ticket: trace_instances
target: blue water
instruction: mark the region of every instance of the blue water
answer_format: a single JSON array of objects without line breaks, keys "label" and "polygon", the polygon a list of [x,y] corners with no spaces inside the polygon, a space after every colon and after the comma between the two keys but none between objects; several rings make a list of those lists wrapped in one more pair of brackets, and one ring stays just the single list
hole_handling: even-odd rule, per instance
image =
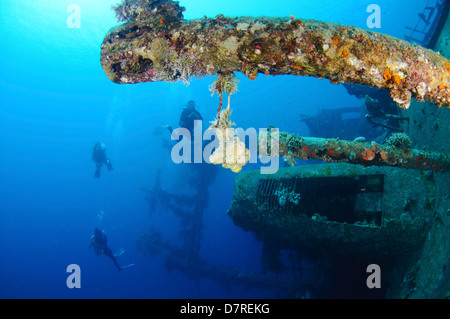
[{"label": "blue water", "polygon": [[[106,77],[100,65],[100,45],[107,31],[118,23],[110,7],[118,0],[5,0],[0,2],[0,164],[0,298],[270,298],[279,296],[274,292],[223,286],[208,279],[193,280],[179,271],[168,272],[164,266],[164,259],[146,256],[136,248],[136,236],[142,227],[153,226],[176,241],[179,224],[169,212],[154,211],[150,218],[142,187],[151,188],[159,169],[163,186],[172,192],[190,189],[183,166],[172,163],[168,151],[162,147],[161,137],[153,134],[155,127],[164,124],[177,125],[181,107],[189,100],[196,100],[204,119],[208,122],[215,117],[219,98],[207,89],[215,78],[193,79],[189,86],[179,83],[145,83],[137,85],[116,85]],[[233,119],[242,128],[275,126],[284,131],[308,135],[308,129],[298,118],[299,113],[315,114],[318,109],[361,105],[361,101],[349,95],[342,85],[332,85],[326,80],[286,76],[268,77],[260,75],[255,82],[239,75],[239,92],[232,97]],[[209,187],[209,201],[205,210],[201,256],[210,263],[252,270],[260,270],[261,243],[250,233],[236,227],[226,213],[232,197],[235,173],[220,168],[217,178]],[[186,7],[185,18],[213,17],[220,13],[231,16],[290,16],[349,24],[366,29],[367,6],[374,1],[299,0],[279,1],[256,0],[242,1],[235,0],[219,1],[184,0],[179,3]],[[382,27],[378,31],[400,37],[405,34],[405,26],[414,24],[428,1],[378,0],[382,13]],[[99,257],[88,247],[93,230],[98,224],[97,213],[104,211],[102,224],[113,250],[123,248],[126,252],[118,259],[121,264],[136,263],[133,268],[119,272],[105,255]],[[91,160],[92,145],[97,141],[104,142],[115,169],[111,172],[103,171],[100,179],[93,179],[94,164]],[[78,264],[81,269],[81,289],[69,289],[66,285],[68,264]],[[81,9],[81,28],[70,28],[66,25],[69,4],[78,4]],[[243,170],[258,169],[257,165],[250,165]]]}]

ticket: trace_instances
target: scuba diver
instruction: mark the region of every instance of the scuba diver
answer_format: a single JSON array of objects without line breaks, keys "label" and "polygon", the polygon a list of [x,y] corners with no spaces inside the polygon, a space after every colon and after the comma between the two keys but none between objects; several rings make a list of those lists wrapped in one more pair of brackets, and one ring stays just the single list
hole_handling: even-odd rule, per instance
[{"label": "scuba diver", "polygon": [[[183,108],[179,121],[179,127],[188,129],[192,137],[194,133],[195,121],[198,120],[202,121],[203,119],[201,115],[196,106],[195,101],[191,100],[183,107]],[[162,127],[167,128],[172,134],[173,129],[170,125],[165,125]]]},{"label": "scuba diver", "polygon": [[179,122],[179,126],[188,129],[191,134],[192,137],[194,133],[195,122],[194,121],[198,120],[202,121],[203,119],[201,115],[196,106],[195,102],[191,99],[184,108],[180,116]]},{"label": "scuba diver", "polygon": [[104,163],[107,167],[108,171],[112,171],[113,169],[112,165],[110,161],[107,157],[106,155],[105,148],[106,148],[104,143],[97,142],[94,146],[92,155],[92,159],[96,164],[96,170],[94,175],[95,179],[100,177],[101,168]]},{"label": "scuba diver", "polygon": [[119,249],[119,251],[113,254],[111,249],[107,245],[107,237],[104,231],[100,228],[96,228],[94,231],[94,235],[91,236],[91,242],[89,247],[93,247],[96,255],[99,256],[103,253],[104,255],[108,257],[112,260],[119,271],[134,266],[134,263],[123,267],[119,266],[119,265],[116,259],[118,257],[124,253],[124,249]]}]

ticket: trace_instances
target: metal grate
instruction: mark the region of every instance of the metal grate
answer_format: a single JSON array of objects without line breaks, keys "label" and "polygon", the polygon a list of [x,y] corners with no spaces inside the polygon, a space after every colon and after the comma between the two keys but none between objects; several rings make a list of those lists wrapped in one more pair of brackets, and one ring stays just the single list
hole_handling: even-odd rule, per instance
[{"label": "metal grate", "polygon": [[[382,204],[384,185],[384,175],[363,175],[359,176],[348,176],[278,179],[268,178],[259,181],[256,197],[256,203],[262,212],[274,214],[302,215],[323,220],[342,222],[362,225],[381,226],[383,204]],[[276,195],[277,190],[283,190],[286,194],[291,192],[302,195],[297,204],[292,201],[280,202],[280,196]]]},{"label": "metal grate", "polygon": [[287,202],[285,206],[280,205],[279,198],[280,197],[275,194],[277,190],[284,190],[287,192],[297,192],[297,186],[298,178],[293,178],[291,179],[268,179],[260,180],[259,185],[258,183],[257,202],[258,206],[262,205],[266,203],[270,211],[274,212],[276,211],[283,214],[294,214],[293,203]]}]

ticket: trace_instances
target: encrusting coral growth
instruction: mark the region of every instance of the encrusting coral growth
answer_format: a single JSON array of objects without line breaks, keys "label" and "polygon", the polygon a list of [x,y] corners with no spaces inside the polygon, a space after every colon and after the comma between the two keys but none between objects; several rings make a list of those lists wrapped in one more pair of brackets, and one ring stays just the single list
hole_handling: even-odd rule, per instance
[{"label": "encrusting coral growth", "polygon": [[[368,166],[387,166],[407,168],[412,168],[424,170],[445,171],[450,171],[450,155],[446,154],[414,149],[409,148],[411,144],[407,135],[403,133],[394,135],[388,139],[388,144],[379,145],[375,142],[370,143],[311,137],[302,137],[297,135],[284,132],[276,132],[279,146],[279,154],[285,158],[289,163],[293,165],[296,159],[306,160],[309,159],[317,159],[326,162],[343,162]],[[260,144],[263,137],[263,143],[271,137],[269,136],[260,137]]]},{"label": "encrusting coral growth", "polygon": [[351,82],[388,89],[392,98],[403,108],[408,108],[412,97],[420,101],[429,100],[440,106],[450,107],[450,61],[435,52],[383,34],[338,24],[290,18],[244,17],[230,18],[219,15],[215,18],[204,18],[187,21],[183,19],[183,8],[171,0],[125,0],[114,8],[119,19],[127,22],[114,28],[108,32],[101,47],[101,64],[107,76],[116,83],[134,83],[160,81],[188,81],[190,77],[200,77],[217,74],[223,75],[241,72],[251,79],[256,79],[258,73],[277,75],[287,74],[301,76],[312,76],[329,79],[333,83]]},{"label": "encrusting coral growth", "polygon": [[124,0],[119,4],[115,5],[112,7],[116,14],[116,16],[119,22],[127,22],[134,21],[149,22],[156,18],[158,19],[157,22],[163,22],[167,19],[174,21],[179,20],[183,18],[182,12],[186,9],[179,6],[178,2],[159,0]]},{"label": "encrusting coral growth", "polygon": [[393,133],[386,141],[386,143],[392,146],[403,149],[409,149],[412,143],[412,142],[408,135],[404,133]]}]

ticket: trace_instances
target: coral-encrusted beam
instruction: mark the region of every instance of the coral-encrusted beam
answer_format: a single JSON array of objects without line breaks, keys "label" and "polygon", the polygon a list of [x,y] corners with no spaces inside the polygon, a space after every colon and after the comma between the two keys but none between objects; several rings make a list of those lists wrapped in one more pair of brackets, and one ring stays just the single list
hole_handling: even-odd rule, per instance
[{"label": "coral-encrusted beam", "polygon": [[213,19],[206,18],[187,21],[182,18],[182,9],[171,1],[127,0],[115,8],[117,15],[127,22],[112,29],[106,36],[101,47],[101,64],[108,77],[116,83],[133,83],[159,81],[188,81],[190,77],[241,72],[251,79],[255,79],[258,74],[310,76],[329,79],[333,83],[351,82],[388,89],[393,99],[403,108],[408,108],[412,97],[420,101],[429,100],[440,106],[450,107],[450,61],[435,52],[383,34],[368,31],[354,27],[317,21],[288,18],[244,17],[230,18],[220,15]]},{"label": "coral-encrusted beam", "polygon": [[[450,171],[450,155],[446,154],[408,148],[410,144],[403,141],[405,135],[401,133],[393,135],[386,144],[381,145],[374,142],[370,143],[311,137],[302,137],[297,135],[279,131],[279,152],[288,162],[292,162],[296,159],[318,159],[327,162],[344,162],[369,166],[376,165],[439,171]],[[270,134],[263,141],[259,139],[260,143],[264,143],[270,139]]]}]

